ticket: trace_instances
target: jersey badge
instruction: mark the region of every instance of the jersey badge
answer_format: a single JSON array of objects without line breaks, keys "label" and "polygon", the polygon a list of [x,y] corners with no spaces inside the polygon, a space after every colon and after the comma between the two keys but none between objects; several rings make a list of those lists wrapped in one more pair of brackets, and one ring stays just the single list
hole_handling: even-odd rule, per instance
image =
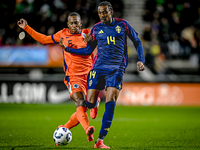
[{"label": "jersey badge", "polygon": [[116,28],[115,28],[118,33],[122,32],[121,31],[121,27],[117,25]]},{"label": "jersey badge", "polygon": [[119,86],[119,89],[121,89],[121,83]]},{"label": "jersey badge", "polygon": [[98,34],[100,34],[104,33],[103,30],[100,30]]},{"label": "jersey badge", "polygon": [[89,86],[91,86],[93,82],[92,81],[91,79],[89,82]]},{"label": "jersey badge", "polygon": [[79,88],[79,85],[78,84],[74,84],[73,87],[75,88]]}]

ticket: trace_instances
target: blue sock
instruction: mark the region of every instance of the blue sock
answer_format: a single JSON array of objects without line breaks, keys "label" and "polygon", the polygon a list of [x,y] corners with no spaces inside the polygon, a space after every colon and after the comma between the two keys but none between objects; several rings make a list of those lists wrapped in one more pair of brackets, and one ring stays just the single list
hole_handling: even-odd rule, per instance
[{"label": "blue sock", "polygon": [[101,129],[99,134],[99,138],[103,140],[105,136],[106,136],[111,125],[113,119],[115,106],[115,102],[113,101],[109,102],[108,101],[105,105],[105,111],[103,116]]},{"label": "blue sock", "polygon": [[96,103],[91,103],[87,101],[86,102],[86,106],[90,109],[95,107]]}]

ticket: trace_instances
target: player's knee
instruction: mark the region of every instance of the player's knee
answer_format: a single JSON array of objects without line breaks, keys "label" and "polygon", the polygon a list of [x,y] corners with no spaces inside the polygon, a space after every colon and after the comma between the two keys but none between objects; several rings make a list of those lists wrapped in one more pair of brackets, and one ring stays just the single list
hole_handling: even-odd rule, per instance
[{"label": "player's knee", "polygon": [[86,100],[77,100],[76,99],[75,104],[77,108],[80,106],[85,106],[85,105],[84,101]]}]

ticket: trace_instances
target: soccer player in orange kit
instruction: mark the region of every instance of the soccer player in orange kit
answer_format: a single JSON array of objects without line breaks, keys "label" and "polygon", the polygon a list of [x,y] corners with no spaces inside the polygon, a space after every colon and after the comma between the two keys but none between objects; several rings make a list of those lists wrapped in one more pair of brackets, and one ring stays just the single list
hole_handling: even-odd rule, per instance
[{"label": "soccer player in orange kit", "polygon": [[[66,74],[64,82],[69,90],[70,96],[75,102],[76,108],[76,112],[71,115],[70,120],[63,126],[70,129],[80,123],[85,131],[87,136],[87,141],[93,141],[93,134],[95,130],[94,126],[89,126],[89,121],[87,113],[86,114],[87,109],[85,104],[85,100],[87,93],[87,73],[91,70],[94,56],[94,54],[89,56],[85,56],[74,54],[67,53],[63,49],[64,65],[64,70]],[[84,40],[85,36],[90,33],[90,29],[81,29],[82,24],[80,15],[75,12],[71,12],[68,17],[68,28],[65,28],[52,35],[47,36],[43,34],[37,32],[28,25],[26,19],[20,19],[17,23],[19,27],[23,29],[31,36],[37,41],[43,44],[59,44],[60,37],[64,38],[63,43],[69,47],[74,48],[81,48],[86,47],[87,43]],[[96,118],[100,100],[100,98],[95,107],[91,112],[90,110],[90,115],[92,119]]]}]

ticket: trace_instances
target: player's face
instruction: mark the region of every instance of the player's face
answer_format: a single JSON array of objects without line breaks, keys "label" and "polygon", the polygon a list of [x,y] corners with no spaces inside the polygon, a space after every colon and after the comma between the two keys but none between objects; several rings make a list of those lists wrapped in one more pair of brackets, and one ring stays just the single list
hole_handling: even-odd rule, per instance
[{"label": "player's face", "polygon": [[107,6],[99,6],[98,9],[98,14],[101,21],[103,23],[107,24],[108,22],[108,24],[112,22],[112,17],[113,11],[109,10],[109,7]]},{"label": "player's face", "polygon": [[81,28],[82,24],[80,17],[76,16],[70,16],[68,19],[68,27],[71,33],[75,34],[79,34],[81,32]]}]

